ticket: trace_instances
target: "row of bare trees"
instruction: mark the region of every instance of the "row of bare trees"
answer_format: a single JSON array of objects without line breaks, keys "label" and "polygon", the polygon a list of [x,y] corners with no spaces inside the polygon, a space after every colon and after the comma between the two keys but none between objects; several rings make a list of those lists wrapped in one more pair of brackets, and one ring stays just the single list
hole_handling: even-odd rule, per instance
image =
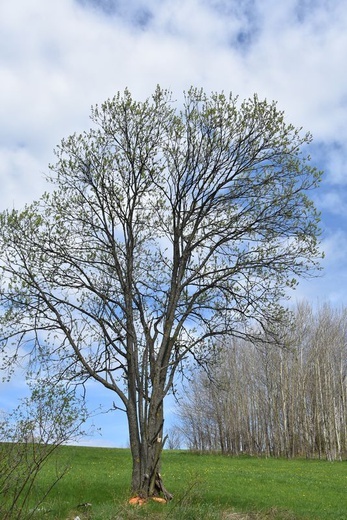
[{"label": "row of bare trees", "polygon": [[237,339],[223,348],[217,363],[213,367],[209,375],[202,371],[190,384],[185,399],[179,409],[180,429],[189,448],[200,450],[219,450],[224,453],[237,454],[243,453],[260,455],[293,457],[297,456],[316,457],[325,457],[330,460],[342,459],[347,453],[347,308],[335,309],[326,303],[315,310],[309,303],[300,303],[295,311],[292,326],[285,331],[285,348],[267,345],[262,348]]}]

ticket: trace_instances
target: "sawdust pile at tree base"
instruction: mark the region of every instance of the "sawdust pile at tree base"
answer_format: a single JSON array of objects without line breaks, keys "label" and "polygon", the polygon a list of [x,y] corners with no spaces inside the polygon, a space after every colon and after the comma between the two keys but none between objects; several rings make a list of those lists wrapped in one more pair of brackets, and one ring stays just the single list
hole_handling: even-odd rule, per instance
[{"label": "sawdust pile at tree base", "polygon": [[150,500],[160,503],[165,504],[168,502],[163,498],[157,497],[150,497],[149,499],[145,499],[139,496],[137,496],[129,499],[129,501],[128,501],[130,505],[137,505],[141,506],[146,504]]}]

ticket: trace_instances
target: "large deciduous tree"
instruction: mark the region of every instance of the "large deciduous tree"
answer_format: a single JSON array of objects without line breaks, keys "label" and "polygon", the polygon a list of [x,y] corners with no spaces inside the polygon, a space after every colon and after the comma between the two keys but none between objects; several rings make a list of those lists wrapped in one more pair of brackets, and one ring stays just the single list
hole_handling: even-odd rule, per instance
[{"label": "large deciduous tree", "polygon": [[82,382],[90,378],[117,394],[127,414],[133,466],[132,490],[146,497],[161,491],[169,498],[160,477],[159,468],[163,444],[164,398],[169,392],[181,362],[191,355],[205,362],[218,337],[226,335],[247,335],[248,323],[271,324],[281,315],[280,301],[299,276],[311,273],[318,260],[317,230],[318,216],[307,192],[319,183],[320,173],[311,167],[302,149],[312,138],[286,122],[276,105],[254,97],[241,103],[237,98],[216,93],[208,96],[202,90],[190,89],[177,109],[170,93],[158,87],[152,97],[144,102],[135,102],[128,90],[92,110],[93,129],[64,139],[56,151],[56,164],[51,167],[52,191],[21,211],[7,211],[1,215],[0,247],[2,276],[1,289],[1,338],[3,349],[46,356],[51,376]]}]

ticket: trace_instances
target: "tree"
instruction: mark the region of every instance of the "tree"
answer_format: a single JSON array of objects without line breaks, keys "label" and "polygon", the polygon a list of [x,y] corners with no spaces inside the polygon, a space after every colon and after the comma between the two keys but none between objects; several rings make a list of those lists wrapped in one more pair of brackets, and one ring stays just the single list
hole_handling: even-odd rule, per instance
[{"label": "tree", "polygon": [[239,339],[222,341],[218,358],[209,370],[208,377],[205,370],[194,371],[194,378],[186,388],[178,410],[179,426],[189,449],[208,450],[218,450],[222,452],[237,455],[241,452],[252,455],[325,457],[329,460],[341,460],[347,453],[346,427],[347,423],[347,377],[346,308],[334,309],[325,304],[315,310],[306,302],[301,302],[293,312],[292,322],[287,324],[282,335],[285,339],[283,347],[266,342],[257,344]]},{"label": "tree", "polygon": [[[56,483],[61,480],[69,469],[67,461],[63,460],[58,449],[61,444],[74,441],[83,435],[81,428],[87,416],[83,401],[76,396],[74,392],[61,385],[53,387],[49,381],[39,381],[29,384],[32,394],[23,400],[13,411],[0,415],[0,515],[2,520],[12,520],[28,519],[35,516],[39,507],[43,510],[43,503]],[[55,474],[51,476],[46,476],[44,486],[35,487],[38,477],[48,460],[52,460],[56,455],[55,466]]]},{"label": "tree", "polygon": [[83,382],[91,378],[115,393],[127,415],[132,459],[132,490],[146,497],[161,491],[169,499],[160,477],[159,468],[163,446],[164,398],[171,389],[177,371],[187,357],[193,356],[200,362],[208,362],[218,338],[225,335],[248,336],[248,324],[274,324],[283,315],[279,302],[296,282],[295,278],[310,274],[318,261],[317,227],[319,218],[307,192],[318,185],[320,173],[310,165],[301,147],[311,141],[311,136],[288,124],[274,103],[259,100],[256,96],[241,103],[234,97],[216,93],[209,96],[193,87],[185,94],[181,109],[176,109],[170,93],[158,87],[152,97],[143,102],[134,101],[128,90],[92,109],[93,129],[64,139],[56,151],[56,164],[51,167],[52,192],[21,211],[6,211],[1,216],[0,242],[2,277],[1,302],[2,349],[41,351],[53,376]]}]

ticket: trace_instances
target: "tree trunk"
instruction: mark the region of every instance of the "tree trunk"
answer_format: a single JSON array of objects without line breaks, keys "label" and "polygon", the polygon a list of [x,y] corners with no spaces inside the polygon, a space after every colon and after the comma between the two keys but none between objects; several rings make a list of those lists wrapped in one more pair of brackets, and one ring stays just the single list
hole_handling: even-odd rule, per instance
[{"label": "tree trunk", "polygon": [[133,464],[132,481],[132,493],[144,499],[152,497],[157,497],[162,494],[166,502],[173,498],[172,494],[168,492],[164,486],[160,472],[161,458],[164,443],[163,438],[163,402],[156,406],[153,403],[149,408],[149,415],[147,421],[143,424],[142,431],[137,436],[137,421],[132,420],[128,412],[128,417],[131,451]]}]

